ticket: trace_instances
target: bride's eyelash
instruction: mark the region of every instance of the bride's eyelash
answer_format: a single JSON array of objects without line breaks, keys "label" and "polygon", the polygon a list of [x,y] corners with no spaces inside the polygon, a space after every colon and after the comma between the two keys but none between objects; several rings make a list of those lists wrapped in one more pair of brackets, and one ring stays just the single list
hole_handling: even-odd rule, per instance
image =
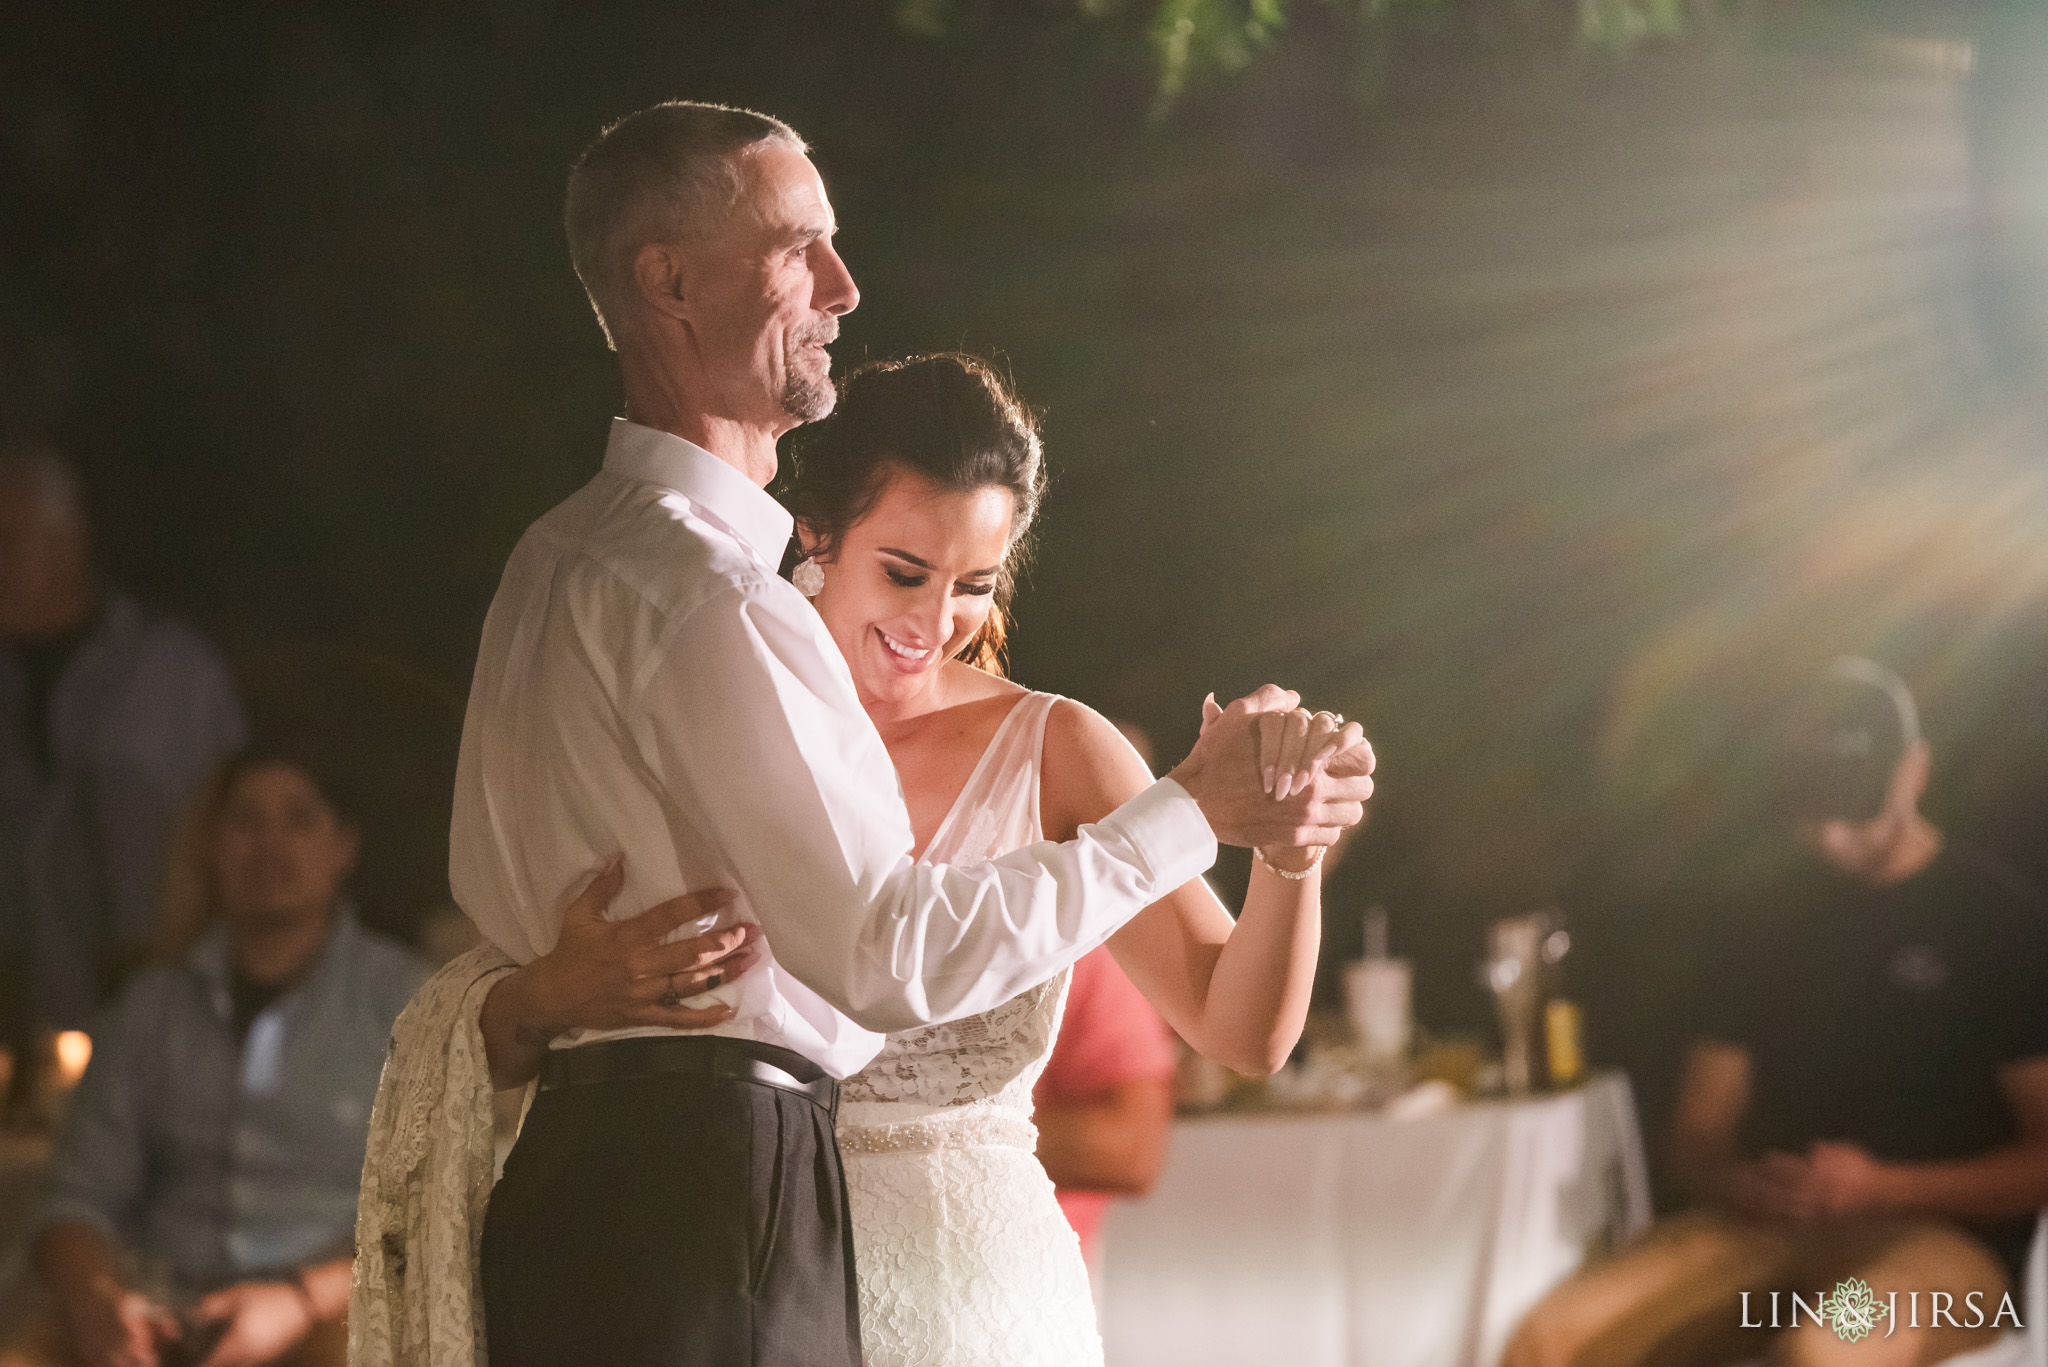
[{"label": "bride's eyelash", "polygon": [[[922,587],[927,581],[927,576],[920,574],[909,574],[888,566],[884,566],[886,575],[895,586],[906,588]],[[974,596],[986,596],[993,592],[993,584],[979,584],[962,581],[955,584],[956,593]]]}]

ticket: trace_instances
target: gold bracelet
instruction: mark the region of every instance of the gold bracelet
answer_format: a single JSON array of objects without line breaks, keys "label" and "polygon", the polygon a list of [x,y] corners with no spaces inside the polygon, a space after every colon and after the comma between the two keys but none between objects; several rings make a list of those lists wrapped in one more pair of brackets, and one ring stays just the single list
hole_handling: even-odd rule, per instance
[{"label": "gold bracelet", "polygon": [[1256,859],[1281,878],[1291,881],[1303,881],[1316,872],[1328,847],[1317,846],[1308,866],[1298,871],[1292,871],[1278,867],[1268,860],[1260,847],[1253,847]]}]

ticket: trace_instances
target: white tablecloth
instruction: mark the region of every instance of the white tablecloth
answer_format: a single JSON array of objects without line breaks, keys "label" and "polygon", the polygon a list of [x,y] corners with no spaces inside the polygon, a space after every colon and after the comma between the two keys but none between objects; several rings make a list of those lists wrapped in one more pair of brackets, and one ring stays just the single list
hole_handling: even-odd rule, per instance
[{"label": "white tablecloth", "polygon": [[1628,1084],[1621,1075],[1601,1075],[1574,1092],[1513,1102],[1476,1103],[1408,1122],[1363,1115],[1246,1115],[1188,1119],[1177,1125],[1166,1170],[1152,1196],[1118,1203],[1106,1223],[1102,1273],[1102,1318],[1110,1367],[1492,1367],[1521,1314],[1593,1250],[1618,1245],[1649,1222],[1650,1209],[1641,1141]]}]

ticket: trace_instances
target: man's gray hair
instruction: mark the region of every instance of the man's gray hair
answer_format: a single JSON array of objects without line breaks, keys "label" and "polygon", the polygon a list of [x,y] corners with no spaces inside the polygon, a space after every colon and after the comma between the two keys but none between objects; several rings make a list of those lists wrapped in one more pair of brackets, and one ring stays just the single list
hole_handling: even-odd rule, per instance
[{"label": "man's gray hair", "polygon": [[648,242],[694,242],[708,236],[736,208],[743,190],[738,154],[771,140],[799,152],[807,151],[805,142],[783,122],[752,111],[707,103],[671,101],[631,114],[609,125],[580,157],[569,176],[564,218],[572,260],[610,345],[616,350],[616,327],[630,309],[634,257]]},{"label": "man's gray hair", "polygon": [[0,447],[0,486],[15,485],[28,489],[43,523],[53,526],[84,527],[86,519],[85,506],[77,476],[71,464],[54,448],[40,443],[25,443]]}]

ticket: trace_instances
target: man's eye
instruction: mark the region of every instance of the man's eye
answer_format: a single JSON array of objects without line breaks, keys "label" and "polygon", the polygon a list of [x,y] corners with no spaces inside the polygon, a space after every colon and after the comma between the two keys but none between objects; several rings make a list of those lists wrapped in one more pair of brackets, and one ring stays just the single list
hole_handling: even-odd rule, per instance
[{"label": "man's eye", "polygon": [[994,585],[984,583],[980,584],[964,582],[957,582],[955,588],[957,593],[974,596],[988,596],[992,591]]},{"label": "man's eye", "polygon": [[918,587],[926,583],[926,577],[922,575],[906,574],[895,569],[885,567],[885,571],[892,583],[900,587]]}]

